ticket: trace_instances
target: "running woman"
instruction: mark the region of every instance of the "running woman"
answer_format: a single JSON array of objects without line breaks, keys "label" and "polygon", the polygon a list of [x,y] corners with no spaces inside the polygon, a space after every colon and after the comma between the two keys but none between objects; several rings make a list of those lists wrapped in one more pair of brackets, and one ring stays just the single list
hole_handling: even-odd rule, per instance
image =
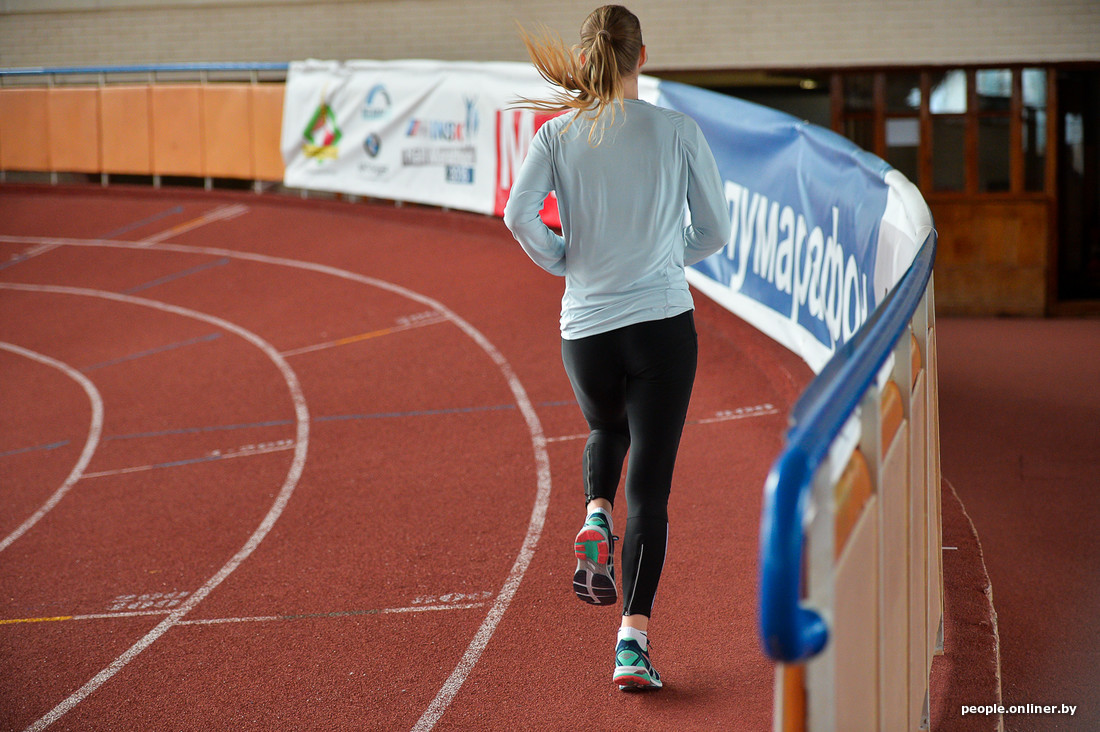
[{"label": "running woman", "polygon": [[[590,431],[582,458],[587,517],[575,541],[577,568],[573,582],[576,595],[589,604],[610,605],[618,602],[614,570],[613,503],[628,452],[625,494],[628,511],[622,549],[623,612],[616,648],[613,681],[622,689],[656,689],[663,683],[650,661],[647,631],[668,542],[668,503],[675,461],[696,372],[697,348],[693,303],[683,269],[721,249],[730,237],[730,221],[717,164],[697,124],[688,116],[638,100],[639,73],[647,58],[638,18],[623,6],[607,5],[594,10],[582,23],[579,45],[570,50],[546,32],[536,39],[521,28],[521,36],[538,71],[557,88],[549,100],[520,99],[520,105],[537,110],[566,112],[540,127],[516,179],[504,215],[505,223],[531,259],[548,272],[566,278],[560,322],[563,364]],[[563,228],[561,236],[543,224],[539,213],[549,192],[555,191]],[[690,213],[690,224],[685,224],[685,204]]]}]

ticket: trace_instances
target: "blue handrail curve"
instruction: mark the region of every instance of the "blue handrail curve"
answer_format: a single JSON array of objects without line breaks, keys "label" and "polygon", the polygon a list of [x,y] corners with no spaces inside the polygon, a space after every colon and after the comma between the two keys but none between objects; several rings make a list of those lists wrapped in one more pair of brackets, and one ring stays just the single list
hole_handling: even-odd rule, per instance
[{"label": "blue handrail curve", "polygon": [[827,624],[818,612],[800,605],[801,590],[804,519],[814,474],[826,457],[828,450],[882,367],[921,302],[932,272],[936,248],[936,232],[931,229],[910,267],[860,330],[836,352],[793,407],[785,448],[774,463],[766,483],[761,527],[759,616],[761,640],[766,654],[776,661],[793,663],[807,660],[824,649],[829,636]]}]

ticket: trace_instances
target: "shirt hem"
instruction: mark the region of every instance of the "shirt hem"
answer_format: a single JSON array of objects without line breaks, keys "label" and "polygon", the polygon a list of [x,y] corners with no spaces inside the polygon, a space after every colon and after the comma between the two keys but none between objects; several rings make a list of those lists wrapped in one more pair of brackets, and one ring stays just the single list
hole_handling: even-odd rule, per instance
[{"label": "shirt hem", "polygon": [[609,332],[635,324],[672,318],[694,309],[694,304],[669,306],[662,308],[654,308],[640,311],[602,323],[585,328],[576,329],[565,327],[561,327],[561,337],[565,340],[576,340]]}]

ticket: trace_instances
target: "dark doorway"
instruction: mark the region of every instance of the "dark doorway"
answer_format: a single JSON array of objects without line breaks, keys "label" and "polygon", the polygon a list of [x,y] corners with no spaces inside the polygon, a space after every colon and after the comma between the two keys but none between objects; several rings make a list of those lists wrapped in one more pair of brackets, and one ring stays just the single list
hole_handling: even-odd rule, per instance
[{"label": "dark doorway", "polygon": [[1059,301],[1100,300],[1100,69],[1064,70],[1058,72],[1058,207],[1059,237],[1057,297]]}]

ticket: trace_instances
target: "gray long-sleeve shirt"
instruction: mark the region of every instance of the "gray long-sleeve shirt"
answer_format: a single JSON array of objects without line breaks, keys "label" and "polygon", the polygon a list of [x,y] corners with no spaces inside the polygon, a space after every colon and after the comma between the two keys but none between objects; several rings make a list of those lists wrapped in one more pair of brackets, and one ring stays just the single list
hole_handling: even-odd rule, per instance
[{"label": "gray long-sleeve shirt", "polygon": [[[566,277],[561,313],[561,334],[566,339],[580,338],[640,322],[671,317],[694,308],[683,268],[717,252],[730,238],[731,221],[715,159],[696,122],[684,114],[629,98],[597,146],[588,144],[589,122],[583,114],[572,113],[554,118],[539,129],[512,188],[504,214],[505,223],[533,261],[552,274]],[[544,225],[539,214],[547,194],[556,192],[564,237]],[[577,120],[563,136],[560,131],[573,116]],[[690,224],[684,225],[684,202],[690,211]]]}]

